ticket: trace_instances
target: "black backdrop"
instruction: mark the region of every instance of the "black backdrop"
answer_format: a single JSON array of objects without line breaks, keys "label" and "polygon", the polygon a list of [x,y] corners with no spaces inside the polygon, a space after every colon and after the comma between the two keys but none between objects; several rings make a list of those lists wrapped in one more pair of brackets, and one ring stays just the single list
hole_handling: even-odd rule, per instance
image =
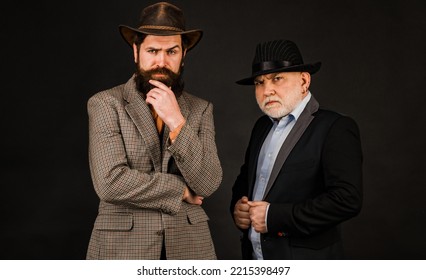
[{"label": "black backdrop", "polygon": [[[211,219],[210,224],[219,259],[240,259],[239,236],[228,211],[231,187],[238,173],[253,123],[260,113],[254,99],[253,88],[237,86],[234,81],[249,74],[255,46],[260,41],[282,38],[291,39],[298,43],[306,62],[323,61],[322,69],[313,76],[311,90],[322,105],[352,116],[359,124],[363,140],[365,181],[364,206],[360,215],[343,225],[347,256],[352,259],[426,259],[426,253],[426,180],[424,90],[426,54],[426,8],[423,0],[385,1],[317,1],[313,0],[283,1],[263,0],[264,1],[172,1],[184,10],[188,28],[202,28],[205,33],[199,45],[188,54],[184,66],[187,91],[214,102],[217,144],[224,171],[223,183],[217,192],[205,201],[205,208]],[[118,33],[118,24],[136,25],[140,9],[154,1],[110,1],[32,1],[28,2],[4,0],[1,19],[2,93],[1,119],[2,138],[0,259],[83,259],[97,210],[98,200],[91,184],[87,154],[87,120],[86,101],[96,92],[127,81],[133,71],[132,53]]]}]

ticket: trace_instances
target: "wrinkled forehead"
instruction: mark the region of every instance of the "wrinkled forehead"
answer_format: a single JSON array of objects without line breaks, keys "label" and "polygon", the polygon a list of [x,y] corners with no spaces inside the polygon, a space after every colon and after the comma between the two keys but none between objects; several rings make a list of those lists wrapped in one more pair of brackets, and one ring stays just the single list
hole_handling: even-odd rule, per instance
[{"label": "wrinkled forehead", "polygon": [[253,79],[256,81],[270,80],[278,76],[291,77],[296,77],[302,72],[273,72],[275,73],[270,73],[262,75],[257,76]]},{"label": "wrinkled forehead", "polygon": [[151,47],[156,48],[163,48],[165,49],[172,48],[176,46],[182,47],[182,39],[181,35],[160,36],[154,35],[147,35],[144,40],[143,39],[142,45]]}]

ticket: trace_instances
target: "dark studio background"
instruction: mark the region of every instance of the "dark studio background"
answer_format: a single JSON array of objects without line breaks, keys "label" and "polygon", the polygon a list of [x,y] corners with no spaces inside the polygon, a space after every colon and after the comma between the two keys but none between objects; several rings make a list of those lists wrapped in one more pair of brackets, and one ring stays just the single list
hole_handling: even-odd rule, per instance
[{"label": "dark studio background", "polygon": [[[235,81],[250,74],[255,45],[261,41],[283,38],[292,39],[298,44],[306,62],[323,61],[322,69],[312,77],[311,91],[322,105],[351,116],[358,122],[362,136],[364,156],[364,205],[360,215],[344,224],[343,228],[346,251],[349,259],[426,259],[426,167],[424,95],[426,52],[426,11],[424,1],[316,1],[312,0],[290,1],[265,0],[261,1],[171,1],[183,9],[187,20],[187,28],[202,28],[205,34],[199,45],[186,56],[185,67],[186,90],[213,102],[216,126],[216,138],[224,173],[223,183],[217,192],[205,201],[205,208],[210,218],[210,225],[219,259],[240,259],[239,233],[234,226],[228,208],[232,185],[239,171],[252,126],[260,113],[254,98],[253,88],[235,85]],[[126,82],[133,72],[132,52],[118,33],[118,24],[136,26],[141,8],[154,1],[32,1],[4,1],[1,20],[2,75],[1,90],[3,98],[1,109],[2,139],[0,259],[83,259],[97,210],[98,200],[92,186],[88,165],[87,150],[88,135],[86,101],[96,92]]]}]

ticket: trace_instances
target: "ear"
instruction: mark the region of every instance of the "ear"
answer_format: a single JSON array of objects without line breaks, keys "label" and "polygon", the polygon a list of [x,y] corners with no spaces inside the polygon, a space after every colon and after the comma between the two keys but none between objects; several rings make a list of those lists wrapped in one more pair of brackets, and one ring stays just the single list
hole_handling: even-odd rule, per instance
[{"label": "ear", "polygon": [[184,65],[184,62],[186,54],[186,50],[187,49],[183,50],[183,52],[181,60],[181,67],[185,66]]},{"label": "ear", "polygon": [[136,45],[136,44],[133,43],[132,48],[133,46],[134,61],[136,63],[137,63],[138,55],[138,49]]},{"label": "ear", "polygon": [[309,72],[301,72],[301,85],[303,88],[305,93],[306,92],[309,88],[311,80],[311,76]]}]

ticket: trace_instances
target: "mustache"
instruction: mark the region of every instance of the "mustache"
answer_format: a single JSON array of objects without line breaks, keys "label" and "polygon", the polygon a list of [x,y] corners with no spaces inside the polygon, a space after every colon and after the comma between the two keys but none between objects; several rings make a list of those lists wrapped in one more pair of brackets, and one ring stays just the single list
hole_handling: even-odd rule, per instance
[{"label": "mustache", "polygon": [[279,102],[280,104],[282,103],[280,99],[277,98],[267,97],[262,103],[263,106],[266,106],[268,103],[273,102]]},{"label": "mustache", "polygon": [[[184,88],[183,75],[183,66],[179,69],[180,70],[176,73],[169,69],[164,67],[147,70],[140,69],[139,63],[136,64],[135,79],[136,85],[139,92],[145,97],[145,94],[149,92],[152,88],[156,87],[149,83],[151,79],[159,81],[163,83],[167,86],[170,87],[178,98],[181,94]],[[164,76],[160,78],[154,78],[152,77],[157,74],[160,74]]]},{"label": "mustache", "polygon": [[162,82],[168,86],[172,86],[173,81],[177,80],[179,78],[179,74],[175,73],[169,69],[167,68],[161,67],[163,68],[159,68],[143,71],[145,70],[141,70],[141,75],[146,78],[146,81],[150,79],[153,79],[153,76],[157,74],[164,75],[165,75],[165,77],[160,79],[156,79]]}]

